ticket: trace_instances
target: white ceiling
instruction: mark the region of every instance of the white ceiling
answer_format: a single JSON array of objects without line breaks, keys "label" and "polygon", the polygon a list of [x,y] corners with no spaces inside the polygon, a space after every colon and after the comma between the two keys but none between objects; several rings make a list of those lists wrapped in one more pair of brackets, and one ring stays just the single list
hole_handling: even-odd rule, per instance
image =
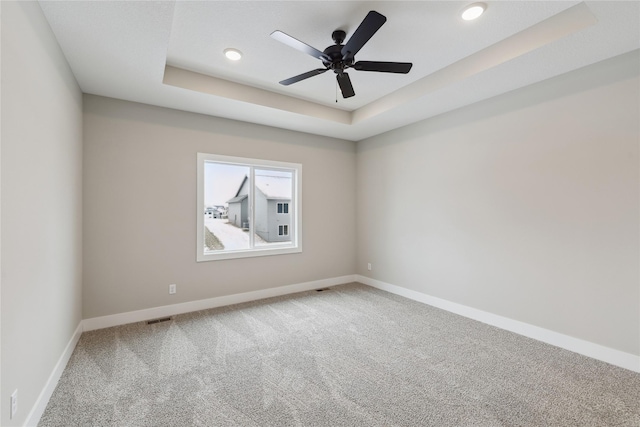
[{"label": "white ceiling", "polygon": [[[477,21],[465,22],[458,17],[463,7],[474,1],[387,1],[383,2],[323,1],[39,1],[83,92],[345,139],[359,140],[640,48],[640,1],[486,1],[488,9]],[[357,96],[345,100],[338,94],[337,104],[335,74],[328,72],[286,87],[277,82],[322,66],[320,61],[270,38],[270,33],[278,29],[322,51],[333,42],[330,34],[336,29],[346,30],[348,39],[370,9],[387,16],[387,21],[357,55],[357,60],[413,62],[413,69],[406,75],[348,70]],[[229,46],[241,50],[245,56],[238,63],[227,60],[221,52]]]}]

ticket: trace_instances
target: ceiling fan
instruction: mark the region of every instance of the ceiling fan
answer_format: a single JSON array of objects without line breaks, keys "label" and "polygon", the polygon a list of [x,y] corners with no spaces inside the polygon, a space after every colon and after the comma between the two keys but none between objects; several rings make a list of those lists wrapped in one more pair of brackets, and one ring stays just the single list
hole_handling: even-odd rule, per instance
[{"label": "ceiling fan", "polygon": [[348,74],[345,71],[350,68],[361,71],[367,71],[408,74],[413,63],[367,61],[355,61],[355,55],[380,28],[386,21],[386,17],[375,11],[370,11],[348,41],[343,45],[346,35],[345,31],[337,30],[332,33],[332,38],[336,44],[328,47],[322,52],[278,30],[272,32],[271,37],[287,45],[321,60],[325,68],[320,68],[289,78],[278,83],[287,86],[331,70],[336,74],[337,81],[344,98],[353,97],[355,93]]}]

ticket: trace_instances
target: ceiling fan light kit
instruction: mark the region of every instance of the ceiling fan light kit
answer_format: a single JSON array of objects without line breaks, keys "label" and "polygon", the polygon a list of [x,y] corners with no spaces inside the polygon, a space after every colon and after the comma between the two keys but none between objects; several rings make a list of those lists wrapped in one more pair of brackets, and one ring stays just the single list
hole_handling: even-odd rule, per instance
[{"label": "ceiling fan light kit", "polygon": [[331,70],[336,74],[337,82],[341,90],[343,98],[348,98],[356,95],[346,70],[351,68],[355,70],[407,74],[412,67],[412,63],[369,61],[355,61],[355,56],[361,49],[386,21],[386,17],[375,11],[370,11],[345,45],[342,44],[346,38],[346,32],[338,29],[331,34],[335,44],[328,47],[323,51],[314,48],[278,30],[272,32],[271,37],[287,45],[321,60],[325,68],[315,69],[279,82],[281,84],[287,86]]}]

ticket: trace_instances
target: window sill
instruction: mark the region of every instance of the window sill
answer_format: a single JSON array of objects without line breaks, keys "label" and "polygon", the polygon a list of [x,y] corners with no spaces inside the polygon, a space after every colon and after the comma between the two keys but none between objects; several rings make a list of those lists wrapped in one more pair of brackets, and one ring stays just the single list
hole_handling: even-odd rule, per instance
[{"label": "window sill", "polygon": [[213,261],[255,257],[280,255],[298,253],[302,252],[301,246],[282,245],[282,246],[266,248],[262,249],[258,248],[249,250],[245,250],[225,251],[221,253],[209,252],[199,253],[197,257],[197,262]]}]

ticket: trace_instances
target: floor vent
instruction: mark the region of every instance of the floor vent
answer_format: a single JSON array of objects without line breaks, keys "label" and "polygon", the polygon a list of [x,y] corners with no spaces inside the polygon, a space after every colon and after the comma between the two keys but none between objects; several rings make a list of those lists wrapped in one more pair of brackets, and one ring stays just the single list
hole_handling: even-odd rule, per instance
[{"label": "floor vent", "polygon": [[319,289],[316,289],[316,292],[321,292],[330,290],[330,288],[323,288]]},{"label": "floor vent", "polygon": [[163,322],[170,321],[171,319],[171,317],[164,317],[166,318],[161,318],[147,321],[147,323],[148,325],[155,324]]}]

